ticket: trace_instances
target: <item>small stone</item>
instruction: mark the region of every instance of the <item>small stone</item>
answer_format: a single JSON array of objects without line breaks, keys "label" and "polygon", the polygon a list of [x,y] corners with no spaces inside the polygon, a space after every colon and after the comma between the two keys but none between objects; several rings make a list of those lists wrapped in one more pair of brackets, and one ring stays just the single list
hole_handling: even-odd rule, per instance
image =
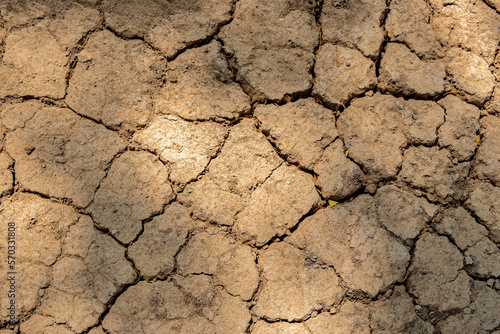
[{"label": "small stone", "polygon": [[377,190],[377,186],[374,184],[372,183],[370,184],[365,188],[367,192],[373,195],[376,191]]},{"label": "small stone", "polygon": [[82,50],[78,56],[78,61],[83,63],[91,61],[93,58],[91,54],[90,54],[85,50]]}]

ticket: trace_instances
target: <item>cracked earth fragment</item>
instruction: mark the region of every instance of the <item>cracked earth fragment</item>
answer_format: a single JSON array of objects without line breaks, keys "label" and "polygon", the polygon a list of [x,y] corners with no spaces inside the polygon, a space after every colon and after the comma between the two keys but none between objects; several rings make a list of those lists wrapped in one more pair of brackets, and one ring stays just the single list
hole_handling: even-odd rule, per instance
[{"label": "cracked earth fragment", "polygon": [[152,95],[155,88],[161,81],[161,76],[166,65],[159,54],[151,50],[143,43],[137,40],[123,40],[113,35],[110,31],[104,30],[92,35],[83,51],[92,56],[91,62],[77,64],[69,83],[67,101],[68,105],[77,112],[113,128],[121,127],[127,130],[133,130],[146,124],[152,114],[153,108],[153,100]]},{"label": "cracked earth fragment", "polygon": [[255,306],[252,310],[258,317],[273,321],[281,320],[294,321],[302,320],[313,311],[330,308],[335,303],[339,303],[345,293],[340,285],[340,280],[333,269],[314,262],[314,257],[308,257],[306,253],[287,243],[274,243],[267,249],[261,252],[259,258],[259,265],[262,269],[263,284]]},{"label": "cracked earth fragment", "polygon": [[[219,287],[215,289],[213,298],[207,303],[196,299],[192,300],[179,288],[173,282],[161,281],[150,283],[143,281],[131,287],[119,297],[103,321],[103,328],[110,333],[122,334],[133,333],[178,333],[182,334],[195,333],[244,333],[247,327],[251,317],[243,301],[236,297],[232,297]],[[142,296],[139,300],[135,296]]]},{"label": "cracked earth fragment", "polygon": [[67,70],[66,65],[68,61],[67,54],[63,47],[50,33],[45,22],[41,22],[37,25],[18,30],[13,32],[8,35],[5,42],[5,49],[0,66],[0,75],[4,78],[0,84],[0,96],[5,97],[11,95],[22,95],[45,96],[53,98],[63,98],[65,94],[66,83],[65,78]]},{"label": "cracked earth fragment", "polygon": [[264,101],[265,100],[280,101],[286,96],[292,96],[307,92],[312,86],[312,76],[309,72],[313,65],[314,59],[314,50],[319,41],[319,31],[312,12],[314,8],[313,4],[305,0],[296,1],[291,3],[286,0],[282,0],[270,2],[262,0],[244,0],[236,3],[236,7],[233,20],[229,25],[222,27],[219,36],[222,40],[225,52],[234,58],[234,65],[238,70],[238,79],[242,79],[245,88],[250,94],[254,100]]},{"label": "cracked earth fragment", "polygon": [[240,236],[243,240],[248,241],[258,246],[262,246],[275,236],[282,236],[291,228],[295,226],[303,216],[311,210],[319,205],[321,199],[314,186],[312,177],[294,167],[282,165],[272,173],[272,175],[258,188],[252,193],[247,205],[241,212],[236,215],[236,220],[233,228],[233,232]]},{"label": "cracked earth fragment", "polygon": [[394,186],[385,186],[378,189],[374,199],[378,205],[377,210],[378,218],[384,227],[389,231],[399,236],[404,240],[410,240],[416,238],[434,216],[438,210],[437,206],[429,203],[423,198],[419,198],[406,191],[401,190]]},{"label": "cracked earth fragment", "polygon": [[320,20],[322,26],[323,40],[337,44],[343,45],[360,50],[365,56],[374,58],[379,54],[384,36],[383,28],[381,26],[382,18],[386,9],[386,2],[382,0],[370,1],[364,0],[346,1],[326,0],[323,5]]},{"label": "cracked earth fragment", "polygon": [[447,95],[445,98],[438,101],[439,105],[444,108],[446,116],[446,122],[438,129],[439,141],[440,147],[445,147],[449,149],[451,154],[460,161],[469,160],[473,157],[477,146],[476,139],[476,134],[479,129],[479,122],[480,112],[478,108],[461,100],[457,97],[453,95]]},{"label": "cracked earth fragment", "polygon": [[497,42],[500,38],[500,19],[498,15],[482,1],[450,0],[452,1],[432,0],[428,2],[435,8],[431,23],[433,27],[434,33],[439,41],[446,47],[460,47],[465,50],[469,50],[481,57],[490,65],[493,61],[497,48]]},{"label": "cracked earth fragment", "polygon": [[190,241],[179,253],[177,257],[178,273],[184,276],[194,274],[198,274],[213,275],[214,282],[220,284],[225,288],[227,292],[234,296],[240,296],[242,300],[247,300],[251,299],[259,284],[259,274],[255,264],[255,257],[250,247],[236,243],[234,240],[225,237],[221,235],[212,235],[205,232],[195,235]]},{"label": "cracked earth fragment", "polygon": [[38,102],[25,102],[7,107],[2,113],[3,123],[9,131],[6,136],[6,150],[15,162],[16,180],[23,188],[50,196],[70,199],[77,206],[84,207],[89,204],[101,180],[105,175],[105,167],[117,153],[125,147],[124,142],[114,133],[102,126],[78,116],[66,108],[48,107]]},{"label": "cracked earth fragment", "polygon": [[470,194],[466,204],[478,218],[480,223],[487,227],[491,235],[491,237],[495,242],[500,243],[500,187],[496,187],[488,183],[480,183]]},{"label": "cracked earth fragment", "polygon": [[470,162],[454,162],[449,151],[445,149],[440,149],[437,147],[419,147],[421,148],[411,147],[405,151],[404,155],[405,159],[399,176],[405,182],[420,189],[424,190],[429,198],[434,201],[439,201],[444,203],[461,200],[464,193],[464,182],[467,177],[470,165]]},{"label": "cracked earth fragment", "polygon": [[179,1],[165,0],[159,1],[149,0],[143,1],[125,0],[104,0],[102,4],[106,22],[112,30],[126,37],[139,37],[144,39],[171,59],[182,50],[192,45],[203,41],[215,33],[220,25],[229,22],[233,4],[232,0],[188,1]]},{"label": "cracked earth fragment", "polygon": [[127,244],[134,240],[142,229],[142,221],[156,214],[160,213],[164,205],[171,201],[174,197],[168,177],[167,168],[160,162],[156,156],[144,151],[127,151],[113,162],[106,178],[101,184],[88,210],[95,219],[97,226],[106,229],[122,243]]},{"label": "cracked earth fragment", "polygon": [[304,99],[281,106],[273,105],[258,105],[255,109],[255,117],[259,120],[260,128],[265,134],[270,136],[271,141],[275,144],[281,154],[285,155],[290,163],[297,163],[304,168],[311,169],[321,156],[325,148],[339,136],[335,127],[335,117],[331,111],[314,102],[313,99]]},{"label": "cracked earth fragment", "polygon": [[434,102],[428,101],[405,100],[388,95],[382,95],[378,93],[371,97],[365,97],[353,100],[350,106],[342,113],[337,122],[338,131],[345,144],[351,158],[356,162],[362,165],[366,173],[376,181],[393,177],[397,174],[402,162],[402,148],[409,145],[433,144],[437,138],[436,130],[444,121],[444,110]]},{"label": "cracked earth fragment", "polygon": [[329,333],[333,330],[340,333],[351,333],[370,334],[369,311],[366,305],[349,301],[347,301],[341,306],[340,311],[334,314],[322,313],[316,317],[309,320],[305,323],[310,332],[320,334],[325,334]]},{"label": "cracked earth fragment", "polygon": [[324,198],[330,198],[334,200],[340,200],[348,197],[355,193],[362,185],[365,180],[365,177],[359,166],[346,157],[346,151],[341,140],[338,139],[324,150],[323,154],[313,168],[314,172],[317,176],[316,184]]},{"label": "cracked earth fragment", "polygon": [[178,196],[179,201],[191,208],[195,216],[200,219],[218,223],[224,225],[234,225],[234,215],[244,208],[251,192],[268,178],[272,171],[283,163],[271,145],[265,138],[263,134],[258,132],[252,119],[245,119],[233,127],[219,155],[210,162],[201,180],[190,184]]},{"label": "cracked earth fragment", "polygon": [[366,195],[361,195],[351,202],[339,204],[335,206],[320,210],[303,221],[287,241],[309,252],[323,262],[334,267],[339,276],[345,281],[349,289],[362,291],[373,298],[380,292],[384,292],[391,284],[403,279],[410,257],[408,250],[398,241],[390,236],[383,228],[379,227],[376,212],[377,205],[371,197]]},{"label": "cracked earth fragment", "polygon": [[135,265],[145,279],[160,278],[164,278],[171,273],[175,266],[174,257],[185,242],[189,230],[194,227],[195,222],[191,218],[188,211],[178,203],[173,203],[161,215],[154,217],[151,221],[146,223],[144,227],[144,231],[136,242],[133,243],[128,249],[128,255]]},{"label": "cracked earth fragment", "polygon": [[[110,237],[96,230],[91,219],[87,216],[78,215],[72,208],[29,194],[17,194],[2,204],[0,229],[6,236],[8,223],[14,220],[16,224],[18,264],[19,275],[30,279],[21,282],[18,288],[19,315],[24,321],[30,313],[31,324],[25,322],[22,326],[30,328],[27,332],[34,333],[43,331],[44,327],[56,323],[65,324],[75,332],[80,332],[95,325],[109,300],[119,291],[124,284],[130,284],[136,276],[132,268],[124,257],[124,250]],[[5,322],[7,307],[2,307],[1,322]],[[8,271],[2,271],[2,282],[7,282],[6,275]],[[48,322],[35,320],[36,316],[48,318]],[[2,283],[2,291],[6,290],[6,284]],[[7,252],[4,247],[1,252]]]},{"label": "cracked earth fragment", "polygon": [[13,175],[11,168],[13,163],[13,161],[7,153],[1,151],[0,156],[0,196],[3,196],[12,192],[13,190],[13,184],[14,180]]},{"label": "cracked earth fragment", "polygon": [[441,61],[422,61],[404,45],[397,43],[388,43],[382,56],[379,80],[379,85],[382,90],[401,95],[410,96],[414,95],[421,96],[435,96],[445,91],[445,64]]},{"label": "cracked earth fragment", "polygon": [[444,55],[442,48],[437,40],[430,23],[431,19],[432,11],[429,5],[423,0],[398,0],[390,2],[390,10],[388,14],[385,26],[388,32],[389,39],[393,42],[402,42],[419,56],[427,59],[440,57]]},{"label": "cracked earth fragment", "polygon": [[263,321],[257,321],[253,327],[252,333],[257,334],[278,334],[282,333],[293,334],[303,334],[308,332],[305,326],[301,323],[292,323],[284,322],[270,323]]},{"label": "cracked earth fragment", "polygon": [[[26,7],[8,0],[0,8],[2,15],[6,14],[7,27],[26,24],[32,20],[47,17],[32,25],[28,25],[19,29],[12,30],[5,39],[5,52],[0,63],[0,75],[4,78],[0,83],[0,96],[3,97],[12,95],[46,97],[60,99],[65,96],[66,84],[66,74],[68,70],[69,54],[83,36],[99,24],[99,14],[97,10],[86,8],[76,3],[69,5],[62,3],[56,6],[57,14],[50,8],[38,2]],[[19,12],[11,11],[12,6],[16,7]]]},{"label": "cracked earth fragment", "polygon": [[222,145],[224,141],[228,131],[224,126],[213,122],[204,122],[196,123],[185,121],[174,116],[158,116],[143,130],[138,131],[134,136],[133,140],[159,156],[162,161],[167,165],[170,172],[170,180],[175,183],[181,184],[185,184],[196,179],[204,170],[209,162],[216,154]]},{"label": "cracked earth fragment", "polygon": [[471,292],[473,303],[462,312],[456,315],[450,316],[439,324],[440,331],[444,334],[450,334],[460,332],[460,331],[472,333],[485,334],[492,330],[500,325],[500,320],[496,311],[500,308],[500,293],[490,288],[483,282],[475,281],[472,285]]},{"label": "cracked earth fragment", "polygon": [[413,261],[409,268],[409,274],[408,281],[409,291],[416,299],[416,301],[419,305],[434,308],[440,311],[445,311],[454,309],[467,307],[471,302],[470,295],[470,287],[472,280],[463,270],[464,260],[463,256],[457,248],[444,236],[436,236],[432,234],[426,233],[417,241]]},{"label": "cracked earth fragment", "polygon": [[415,306],[411,298],[405,290],[404,286],[396,286],[390,297],[385,300],[379,300],[370,305],[370,323],[373,334],[392,333],[396,333],[401,334],[405,333],[414,334],[430,334],[434,333],[434,328],[431,324],[424,321],[417,317],[415,310]]},{"label": "cracked earth fragment", "polygon": [[234,82],[234,76],[229,69],[229,66],[221,51],[221,45],[217,42],[211,42],[210,44],[186,51],[169,64],[165,78],[166,82],[157,99],[156,110],[162,114],[173,114],[188,120],[202,120],[231,121],[250,111],[250,100],[238,84]]},{"label": "cracked earth fragment", "polygon": [[441,223],[437,227],[438,231],[451,237],[464,254],[466,266],[465,270],[473,276],[483,278],[498,277],[500,274],[500,250],[496,244],[488,238],[488,230],[483,226],[477,223],[473,217],[461,207],[456,209],[450,209],[446,211]]},{"label": "cracked earth fragment", "polygon": [[468,101],[477,105],[481,105],[492,95],[495,84],[495,76],[489,71],[487,62],[476,54],[456,48],[452,48],[447,54],[449,61],[446,66],[446,71],[449,76],[452,84],[460,95]]},{"label": "cracked earth fragment", "polygon": [[481,133],[482,137],[480,143],[475,159],[473,163],[474,169],[474,173],[480,180],[488,180],[494,183],[495,185],[500,186],[500,148],[498,144],[500,137],[500,120],[496,117],[492,116],[488,116],[481,119]]},{"label": "cracked earth fragment", "polygon": [[370,59],[363,56],[359,51],[345,47],[329,44],[324,44],[319,47],[314,68],[315,76],[315,80],[312,94],[322,99],[329,107],[338,108],[343,106],[354,97],[358,96],[370,89],[375,88],[376,84],[375,65]]}]

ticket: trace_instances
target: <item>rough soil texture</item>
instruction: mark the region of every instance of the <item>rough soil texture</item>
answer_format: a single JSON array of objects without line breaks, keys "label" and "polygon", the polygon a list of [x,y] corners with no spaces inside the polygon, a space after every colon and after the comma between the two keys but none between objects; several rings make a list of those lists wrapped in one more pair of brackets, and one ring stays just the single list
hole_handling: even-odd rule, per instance
[{"label": "rough soil texture", "polygon": [[68,0],[4,0],[0,2],[0,310],[0,334],[241,334],[329,334],[333,333],[500,334],[500,1],[496,0],[208,0]]}]

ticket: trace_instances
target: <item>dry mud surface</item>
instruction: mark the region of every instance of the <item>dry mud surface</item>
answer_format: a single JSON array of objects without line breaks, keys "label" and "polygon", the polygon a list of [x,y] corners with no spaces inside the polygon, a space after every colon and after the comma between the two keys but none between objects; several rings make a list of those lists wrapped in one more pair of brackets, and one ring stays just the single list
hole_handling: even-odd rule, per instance
[{"label": "dry mud surface", "polygon": [[69,0],[1,0],[0,11],[0,334],[124,334],[183,333],[326,334],[333,333],[500,334],[500,0]]}]

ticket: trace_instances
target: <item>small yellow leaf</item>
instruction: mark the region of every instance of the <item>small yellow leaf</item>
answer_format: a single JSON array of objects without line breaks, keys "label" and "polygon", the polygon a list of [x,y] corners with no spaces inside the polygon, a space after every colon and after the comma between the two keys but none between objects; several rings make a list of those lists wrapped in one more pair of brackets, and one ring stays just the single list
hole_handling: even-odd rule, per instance
[{"label": "small yellow leaf", "polygon": [[71,64],[70,63],[70,68],[73,69],[75,68],[78,62],[78,57],[75,57]]},{"label": "small yellow leaf", "polygon": [[133,283],[134,285],[138,283],[141,279],[141,275],[139,271],[137,270],[135,270],[137,277],[136,281]]},{"label": "small yellow leaf", "polygon": [[349,151],[350,150],[346,150],[345,152],[345,156],[348,157]]},{"label": "small yellow leaf", "polygon": [[328,200],[328,203],[330,207],[332,207],[336,205],[337,204],[339,203],[337,202],[332,200]]},{"label": "small yellow leaf", "polygon": [[254,120],[255,126],[258,127],[258,125],[259,125],[257,120]]},{"label": "small yellow leaf", "polygon": [[476,139],[476,143],[479,143],[480,141],[480,135],[477,135]]},{"label": "small yellow leaf", "polygon": [[415,148],[422,148],[423,146],[424,145],[420,145]]}]

